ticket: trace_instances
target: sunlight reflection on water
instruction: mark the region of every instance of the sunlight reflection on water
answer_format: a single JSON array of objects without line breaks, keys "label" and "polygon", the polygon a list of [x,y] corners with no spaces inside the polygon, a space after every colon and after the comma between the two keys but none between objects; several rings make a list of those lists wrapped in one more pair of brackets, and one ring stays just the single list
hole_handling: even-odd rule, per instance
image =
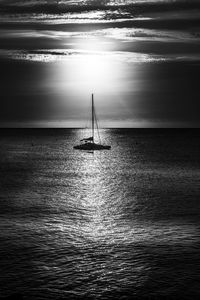
[{"label": "sunlight reflection on water", "polygon": [[[156,282],[160,285],[164,283],[163,294],[174,295],[178,290],[182,294],[182,282],[186,283],[198,277],[199,259],[198,251],[199,233],[199,226],[195,216],[198,206],[195,200],[198,194],[198,184],[195,179],[199,173],[197,169],[193,173],[194,165],[188,166],[184,163],[170,166],[169,153],[160,153],[155,148],[154,135],[126,134],[116,130],[101,130],[101,139],[112,146],[111,151],[90,153],[73,150],[73,145],[84,136],[89,134],[90,130],[69,130],[56,135],[52,134],[39,136],[26,135],[13,144],[13,139],[8,138],[2,143],[6,146],[9,162],[16,164],[13,172],[17,172],[19,167],[27,164],[25,157],[33,164],[34,168],[21,189],[16,174],[11,177],[12,187],[9,193],[5,190],[2,194],[0,223],[1,227],[1,239],[0,254],[4,259],[0,261],[2,269],[7,279],[0,276],[3,286],[3,295],[9,295],[11,290],[19,289],[27,298],[42,299],[58,299],[65,297],[72,299],[75,293],[78,297],[92,297],[96,299],[115,299],[125,295],[132,296],[160,295]],[[170,145],[175,157],[185,143],[185,138],[180,142],[177,137],[175,146]],[[169,137],[163,136],[162,142],[165,149],[169,144]],[[33,140],[36,146],[31,147],[29,142]],[[5,178],[12,175],[4,173]],[[192,294],[199,292],[194,289]],[[172,280],[175,276],[177,281]]]}]

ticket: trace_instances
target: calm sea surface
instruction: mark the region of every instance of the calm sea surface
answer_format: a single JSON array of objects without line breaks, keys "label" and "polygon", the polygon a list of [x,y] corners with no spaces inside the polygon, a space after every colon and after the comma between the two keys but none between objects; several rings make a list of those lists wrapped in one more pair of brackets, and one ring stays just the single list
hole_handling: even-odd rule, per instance
[{"label": "calm sea surface", "polygon": [[84,130],[42,130],[35,130],[0,130],[0,170],[1,174],[0,195],[0,296],[4,297],[17,293],[21,294],[25,299],[110,299],[144,299],[196,299],[200,294],[200,261],[199,250],[200,228],[200,130],[101,130],[102,141],[112,145],[112,150],[92,153],[77,151],[72,148],[84,135]]}]

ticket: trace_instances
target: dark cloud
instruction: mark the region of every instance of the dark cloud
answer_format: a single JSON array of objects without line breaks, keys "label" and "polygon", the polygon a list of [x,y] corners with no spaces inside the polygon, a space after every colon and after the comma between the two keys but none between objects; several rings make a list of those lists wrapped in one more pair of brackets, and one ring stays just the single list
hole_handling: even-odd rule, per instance
[{"label": "dark cloud", "polygon": [[6,31],[4,36],[4,34],[0,34],[0,41],[1,49],[21,49],[28,50],[39,49],[37,48],[43,49],[63,47],[62,43],[57,37],[57,39],[53,36],[42,34],[41,35],[39,31],[34,32],[30,30],[24,30],[19,32],[19,31],[12,29],[14,30],[9,30],[17,34],[9,35],[8,31],[7,33]]},{"label": "dark cloud", "polygon": [[184,123],[185,126],[200,127],[200,121],[199,114],[200,110],[199,95],[200,95],[199,88],[200,64],[195,62],[191,63],[185,62],[177,63],[179,62],[169,62],[160,64],[146,65],[144,70],[139,71],[142,67],[139,67],[138,72],[141,72],[141,85],[137,92],[132,93],[135,96],[128,95],[127,99],[129,107],[132,107],[132,113],[135,118],[148,121],[155,125],[166,124],[178,125],[183,126]]},{"label": "dark cloud", "polygon": [[90,10],[97,9],[112,9],[114,10],[118,8],[122,9],[126,9],[129,13],[140,14],[146,12],[155,12],[176,10],[192,8],[200,8],[199,0],[192,0],[188,1],[186,0],[168,1],[170,0],[162,1],[132,1],[132,3],[129,1],[124,1],[123,3],[120,1],[96,0],[80,1],[45,1],[41,0],[37,1],[29,1],[31,0],[23,1],[19,1],[7,0],[5,1],[1,1],[0,4],[1,11],[6,12],[31,12],[38,13],[40,12],[53,13],[73,12]]},{"label": "dark cloud", "polygon": [[6,122],[24,121],[39,120],[46,117],[51,115],[51,101],[48,92],[41,83],[42,81],[45,86],[45,66],[42,66],[39,64],[31,62],[15,61],[4,60],[0,59],[0,70],[1,68],[0,77],[1,86],[0,93],[0,117],[1,123]]},{"label": "dark cloud", "polygon": [[[7,1],[0,1],[0,53],[1,57],[0,64],[0,124],[10,124],[58,120],[62,117],[71,119],[79,118],[81,114],[79,107],[73,108],[76,99],[74,95],[76,91],[68,92],[71,88],[78,89],[74,83],[65,81],[73,74],[73,68],[67,70],[51,68],[51,79],[49,75],[50,57],[54,59],[64,59],[75,52],[80,53],[84,43],[93,37],[102,39],[99,45],[111,44],[109,52],[116,58],[120,56],[127,72],[120,77],[121,82],[115,82],[116,85],[128,86],[128,90],[123,90],[124,94],[122,97],[127,106],[127,110],[119,111],[116,104],[115,115],[124,119],[131,118],[139,122],[144,120],[152,123],[154,127],[160,124],[183,124],[200,127],[199,114],[200,106],[198,102],[200,93],[198,83],[200,74],[199,55],[199,26],[200,5],[199,1],[132,1],[124,1],[122,6],[119,1],[115,1],[115,5],[111,5],[109,1],[73,1],[59,1],[59,5],[45,1]],[[113,116],[111,111],[107,110],[104,114],[108,119]],[[46,57],[49,64],[45,64]],[[60,105],[57,104],[60,96]],[[67,69],[70,64],[65,64]],[[58,72],[63,72],[62,77]]]}]

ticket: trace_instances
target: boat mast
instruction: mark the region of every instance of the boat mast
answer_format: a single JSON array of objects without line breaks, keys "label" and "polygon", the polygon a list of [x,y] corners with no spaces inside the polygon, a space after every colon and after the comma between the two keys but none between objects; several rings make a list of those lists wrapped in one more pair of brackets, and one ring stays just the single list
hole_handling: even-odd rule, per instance
[{"label": "boat mast", "polygon": [[92,130],[93,144],[94,142],[94,96],[92,93]]}]

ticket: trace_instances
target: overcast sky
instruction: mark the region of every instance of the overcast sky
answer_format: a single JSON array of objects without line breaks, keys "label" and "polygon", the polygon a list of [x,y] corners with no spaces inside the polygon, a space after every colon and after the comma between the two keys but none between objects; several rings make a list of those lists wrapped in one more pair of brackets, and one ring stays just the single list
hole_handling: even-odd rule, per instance
[{"label": "overcast sky", "polygon": [[0,95],[0,127],[42,126],[59,127],[83,127],[87,121],[90,108],[91,93],[95,93],[95,102],[101,126],[112,127],[199,127],[200,123],[199,117],[200,33],[199,29],[200,7],[198,1],[143,0],[83,1],[61,1],[57,4],[52,1],[27,1],[0,0],[0,80],[1,84]]}]

